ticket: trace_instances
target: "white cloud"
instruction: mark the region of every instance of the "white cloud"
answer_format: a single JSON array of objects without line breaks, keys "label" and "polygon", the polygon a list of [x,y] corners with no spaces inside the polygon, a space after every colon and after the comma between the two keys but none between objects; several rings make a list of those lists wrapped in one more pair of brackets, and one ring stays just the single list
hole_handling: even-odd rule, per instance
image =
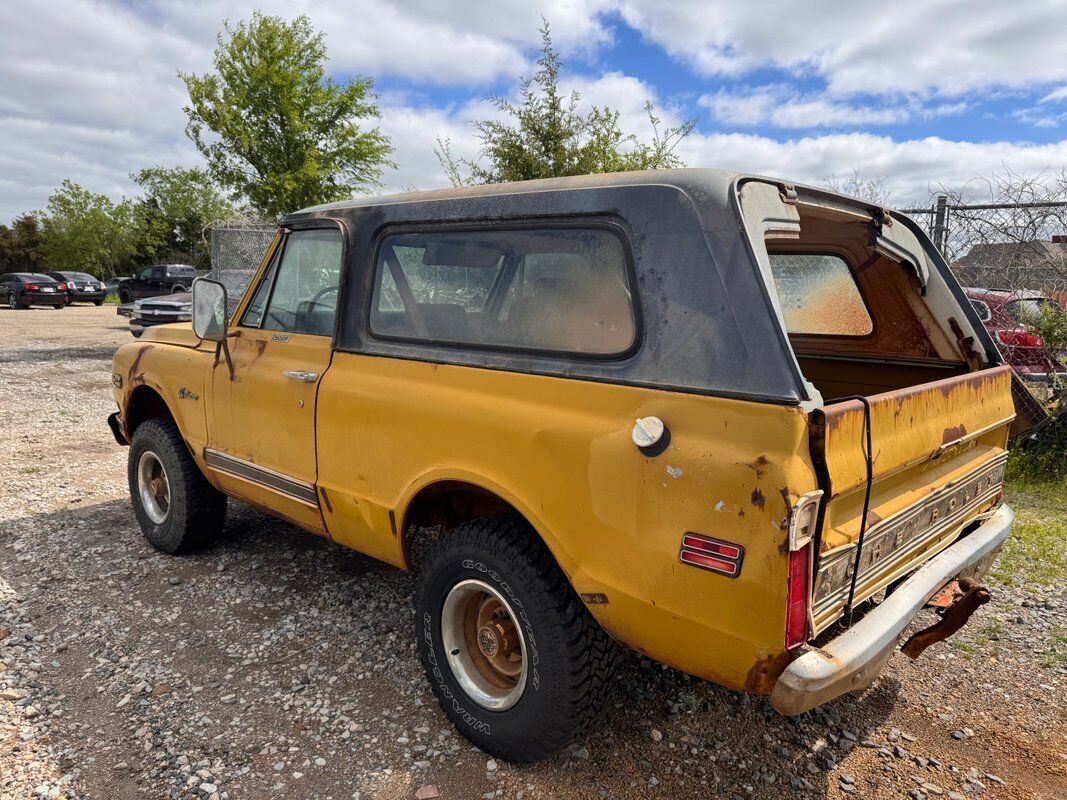
[{"label": "white cloud", "polygon": [[822,77],[834,94],[959,93],[995,86],[1018,86],[1067,80],[1063,32],[1064,10],[1062,0],[935,2],[931,0],[900,0],[890,4],[842,3],[837,0],[767,0],[755,4],[725,0],[675,0],[669,4],[653,0],[619,0],[623,18],[646,37],[706,75],[740,75],[764,66]]},{"label": "white cloud", "polygon": [[740,90],[723,90],[700,97],[697,104],[708,109],[720,123],[745,127],[768,125],[781,128],[847,127],[857,128],[869,125],[891,125],[961,113],[967,109],[966,103],[926,103],[913,96],[873,105],[836,100],[823,94],[803,94],[783,85],[769,85]]},{"label": "white cloud", "polygon": [[713,167],[767,175],[809,184],[822,184],[827,175],[850,175],[854,169],[867,178],[884,177],[896,206],[927,203],[931,191],[941,186],[964,188],[977,177],[1001,170],[1006,164],[1022,175],[1037,175],[1058,172],[1067,162],[1067,140],[1045,145],[1031,145],[1006,141],[983,143],[952,141],[936,137],[901,141],[865,133],[850,133],[797,138],[782,142],[763,136],[748,134],[693,135],[682,142],[679,152],[688,165],[694,167]]}]

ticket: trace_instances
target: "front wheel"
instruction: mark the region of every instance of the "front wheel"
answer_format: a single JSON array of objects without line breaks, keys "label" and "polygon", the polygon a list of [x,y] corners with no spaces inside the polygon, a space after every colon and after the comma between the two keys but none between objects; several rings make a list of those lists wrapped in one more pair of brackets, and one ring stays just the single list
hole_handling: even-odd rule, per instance
[{"label": "front wheel", "polygon": [[207,481],[192,458],[175,423],[169,419],[155,418],[140,424],[134,432],[129,451],[128,476],[131,496],[136,517],[145,536],[152,545],[163,552],[174,554],[193,551],[217,536],[223,528],[228,499]]},{"label": "front wheel", "polygon": [[118,292],[118,296],[121,304],[126,304],[131,303],[133,299],[132,292],[128,290],[124,289]]},{"label": "front wheel", "polygon": [[586,610],[545,546],[524,521],[513,516],[468,521],[430,546],[421,569],[416,600],[417,636],[421,659],[434,692],[446,714],[469,740],[490,754],[512,762],[532,762],[556,754],[588,730],[606,700],[617,656],[616,646]]}]

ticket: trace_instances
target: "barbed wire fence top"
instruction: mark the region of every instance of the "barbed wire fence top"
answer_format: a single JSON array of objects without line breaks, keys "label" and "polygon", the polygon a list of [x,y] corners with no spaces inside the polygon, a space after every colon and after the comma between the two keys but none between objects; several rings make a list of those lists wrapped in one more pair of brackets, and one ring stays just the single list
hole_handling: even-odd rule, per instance
[{"label": "barbed wire fence top", "polygon": [[215,221],[208,228],[211,264],[209,276],[223,283],[227,290],[229,302],[228,313],[232,314],[277,232],[277,225],[273,223],[243,219]]}]

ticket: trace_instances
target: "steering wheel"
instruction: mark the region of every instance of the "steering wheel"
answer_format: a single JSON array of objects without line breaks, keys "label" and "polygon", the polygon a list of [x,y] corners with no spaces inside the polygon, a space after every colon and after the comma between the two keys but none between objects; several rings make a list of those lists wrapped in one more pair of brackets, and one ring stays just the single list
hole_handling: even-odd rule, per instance
[{"label": "steering wheel", "polygon": [[338,286],[328,286],[315,294],[308,303],[309,307],[319,304],[323,306],[327,304],[320,302],[320,298],[330,293],[336,293],[340,290]]}]

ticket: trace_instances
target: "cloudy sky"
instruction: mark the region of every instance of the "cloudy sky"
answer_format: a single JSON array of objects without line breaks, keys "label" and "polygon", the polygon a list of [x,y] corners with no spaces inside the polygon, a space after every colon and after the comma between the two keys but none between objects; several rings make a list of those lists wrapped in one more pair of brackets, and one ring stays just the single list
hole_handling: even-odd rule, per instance
[{"label": "cloudy sky", "polygon": [[617,107],[630,129],[644,131],[643,104],[651,98],[668,124],[695,118],[696,130],[678,150],[687,164],[760,172],[812,183],[854,171],[886,178],[896,205],[923,201],[937,184],[964,187],[977,175],[1006,166],[1026,174],[1060,170],[1067,162],[1067,17],[1062,0],[907,0],[875,5],[824,0],[672,0],[670,4],[648,0],[465,0],[344,1],[130,0],[5,0],[0,6],[0,222],[42,205],[63,177],[117,198],[132,191],[127,175],[147,165],[196,165],[200,158],[184,136],[184,87],[175,73],[207,71],[222,21],[248,18],[254,8],[289,17],[305,12],[327,36],[331,71],[337,78],[361,73],[375,78],[383,115],[380,125],[393,141],[398,169],[384,175],[385,190],[436,187],[446,182],[432,150],[437,136],[451,138],[457,154],[475,154],[468,120],[485,115],[486,96],[511,93],[537,56],[539,19],[548,18],[567,66],[568,84],[589,102]]}]

